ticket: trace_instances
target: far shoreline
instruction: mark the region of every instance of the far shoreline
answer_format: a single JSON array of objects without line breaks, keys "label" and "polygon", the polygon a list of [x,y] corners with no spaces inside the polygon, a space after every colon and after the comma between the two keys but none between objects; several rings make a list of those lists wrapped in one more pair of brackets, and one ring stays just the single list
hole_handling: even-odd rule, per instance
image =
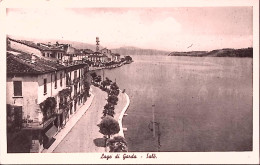
[{"label": "far shoreline", "polygon": [[224,49],[220,49],[209,51],[198,51],[180,52],[172,52],[167,56],[180,56],[197,57],[232,57],[247,58],[245,57],[253,58],[253,48],[251,47],[247,48],[237,49],[229,49],[231,48]]}]

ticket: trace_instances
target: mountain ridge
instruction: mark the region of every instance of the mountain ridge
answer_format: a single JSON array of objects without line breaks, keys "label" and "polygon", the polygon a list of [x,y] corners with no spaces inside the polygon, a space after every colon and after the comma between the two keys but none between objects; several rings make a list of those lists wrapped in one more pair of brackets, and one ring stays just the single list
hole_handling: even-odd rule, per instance
[{"label": "mountain ridge", "polygon": [[[140,48],[132,46],[124,46],[122,47],[110,49],[113,53],[118,53],[125,56],[128,55],[158,55],[179,56],[185,56],[202,57],[206,56],[213,57],[253,57],[253,47],[237,49],[229,48],[218,49],[210,51],[190,51],[186,52],[178,51],[169,51],[153,49],[148,49]],[[39,39],[31,38],[19,37],[8,35],[12,38],[22,40],[32,41],[36,43],[40,42],[43,43],[47,43],[56,44],[54,43],[58,42],[61,44],[69,44],[76,48],[77,49],[90,49],[94,51],[96,50],[96,45],[77,41],[64,40],[58,39]],[[98,48],[102,49],[106,47],[101,46]]]},{"label": "mountain ridge", "polygon": [[167,56],[183,56],[200,57],[253,57],[253,48],[251,47],[247,47],[249,48],[244,48],[238,49],[228,48],[218,49],[210,51],[198,51],[180,52],[172,52]]}]

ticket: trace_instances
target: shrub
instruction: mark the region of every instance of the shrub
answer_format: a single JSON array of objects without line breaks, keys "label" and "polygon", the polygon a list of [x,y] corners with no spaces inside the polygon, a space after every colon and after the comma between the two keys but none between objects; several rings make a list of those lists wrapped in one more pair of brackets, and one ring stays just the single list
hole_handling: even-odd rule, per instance
[{"label": "shrub", "polygon": [[107,142],[107,146],[109,146],[110,151],[108,152],[127,152],[128,150],[127,146],[127,142],[126,142],[124,137],[120,136],[117,136],[112,139],[109,139]]}]

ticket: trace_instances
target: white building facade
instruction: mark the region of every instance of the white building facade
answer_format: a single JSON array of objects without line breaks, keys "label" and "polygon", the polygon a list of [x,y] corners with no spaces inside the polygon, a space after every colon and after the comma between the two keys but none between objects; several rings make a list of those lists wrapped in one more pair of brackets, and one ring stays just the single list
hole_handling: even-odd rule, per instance
[{"label": "white building facade", "polygon": [[[20,58],[19,55],[7,54],[7,76],[6,89],[7,93],[6,97],[7,109],[7,130],[11,130],[8,137],[10,142],[9,145],[12,146],[13,134],[19,132],[23,132],[27,138],[29,152],[40,152],[45,148],[49,147],[52,142],[53,137],[61,127],[65,125],[71,115],[77,111],[84,103],[86,101],[89,94],[86,90],[86,85],[88,69],[88,65],[83,63],[75,65],[65,66],[38,58],[28,63],[29,60],[25,60],[25,58]],[[30,54],[26,56],[30,59]],[[53,109],[52,105],[56,105]]]}]

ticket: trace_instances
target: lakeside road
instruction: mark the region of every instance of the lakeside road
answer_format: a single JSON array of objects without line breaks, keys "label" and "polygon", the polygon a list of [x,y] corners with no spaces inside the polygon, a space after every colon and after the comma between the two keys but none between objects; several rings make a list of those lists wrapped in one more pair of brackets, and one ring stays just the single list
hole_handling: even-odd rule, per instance
[{"label": "lakeside road", "polygon": [[[90,107],[89,108],[82,117],[75,125],[62,141],[60,143],[53,152],[56,153],[66,153],[89,152],[106,152],[105,148],[101,145],[99,144],[95,144],[95,142],[100,143],[102,140],[103,136],[99,131],[99,127],[96,125],[100,123],[103,113],[104,106],[107,102],[107,93],[103,91],[98,88],[93,86],[92,89],[95,96]],[[127,104],[127,99],[125,95],[125,94],[120,92],[118,96],[118,103],[115,107],[115,114],[114,118],[118,121],[120,114]]]},{"label": "lakeside road", "polygon": [[103,91],[98,88],[93,86],[92,88],[95,95],[92,104],[86,112],[82,117],[75,125],[67,135],[61,142],[53,152],[56,153],[66,153],[87,152],[105,152],[105,148],[96,146],[94,142],[95,139],[99,139],[103,138],[103,136],[99,131],[99,127],[96,125],[99,124],[101,120],[103,108],[106,103],[107,95],[107,93]]}]

